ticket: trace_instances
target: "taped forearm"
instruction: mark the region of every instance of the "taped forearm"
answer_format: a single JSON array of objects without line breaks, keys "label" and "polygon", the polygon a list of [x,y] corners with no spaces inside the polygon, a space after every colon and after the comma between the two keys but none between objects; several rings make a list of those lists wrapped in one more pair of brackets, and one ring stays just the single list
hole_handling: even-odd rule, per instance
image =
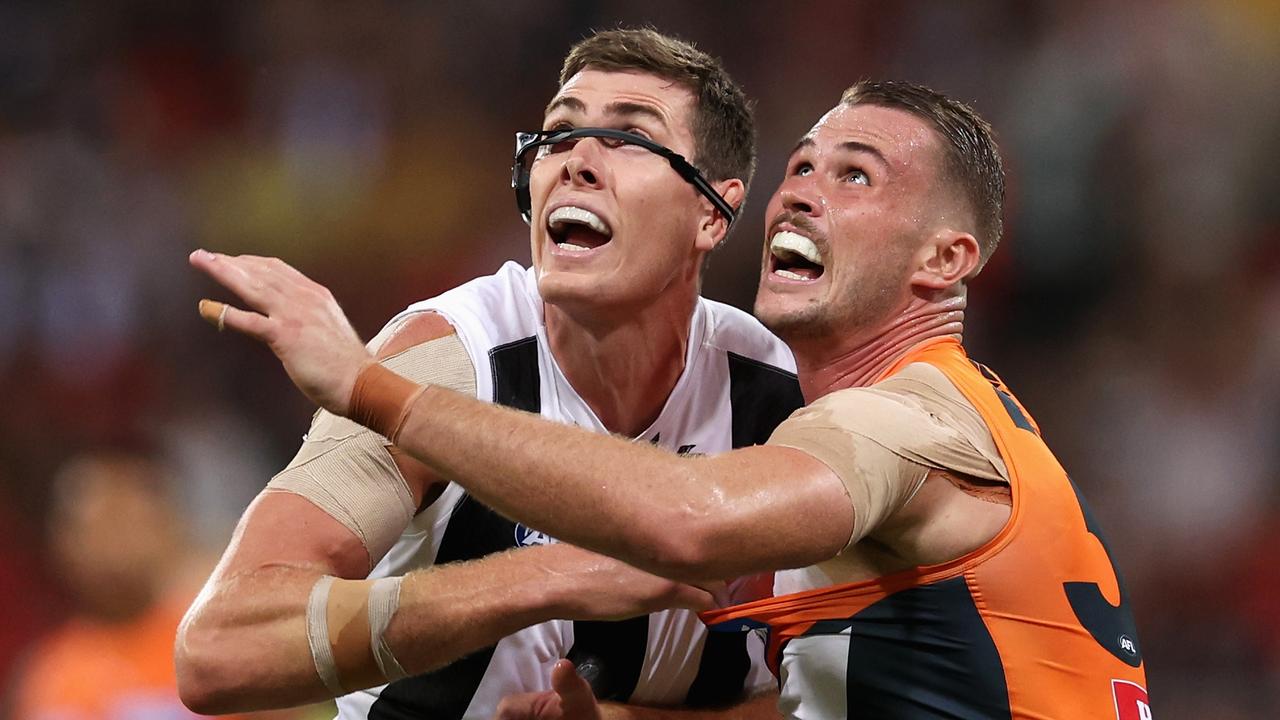
[{"label": "taped forearm", "polygon": [[395,681],[407,676],[387,641],[386,630],[399,607],[402,577],[394,577],[360,581],[344,580],[325,575],[316,581],[309,596],[306,613],[307,638],[318,677],[333,696],[337,697],[351,691]]},{"label": "taped forearm", "polygon": [[489,556],[481,560],[430,568],[399,578],[343,580],[298,567],[269,567],[232,577],[205,591],[189,613],[178,634],[175,657],[180,695],[185,704],[202,715],[281,708],[316,702],[439,667],[489,645],[522,628],[561,616],[584,587],[563,564],[555,561],[556,550],[549,546]]},{"label": "taped forearm", "polygon": [[570,616],[590,586],[594,565],[583,561],[578,550],[567,546],[550,545],[498,553],[475,561],[450,564],[416,571],[404,577],[373,580],[346,580],[322,577],[312,589],[307,611],[307,633],[316,674],[333,695],[383,684],[404,676],[427,672],[494,643],[518,630],[541,622]]},{"label": "taped forearm", "polygon": [[200,714],[218,714],[287,707],[323,700],[332,696],[318,680],[308,652],[305,628],[306,599],[318,573],[301,567],[268,567],[218,580],[206,588],[186,615],[178,631],[175,648],[175,665],[179,694],[186,705]]}]

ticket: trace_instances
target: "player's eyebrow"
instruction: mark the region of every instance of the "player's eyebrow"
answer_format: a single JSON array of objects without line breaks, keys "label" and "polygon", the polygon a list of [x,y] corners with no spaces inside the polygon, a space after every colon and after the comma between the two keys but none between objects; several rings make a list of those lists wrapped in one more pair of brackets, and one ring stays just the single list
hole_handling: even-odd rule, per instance
[{"label": "player's eyebrow", "polygon": [[[876,158],[885,168],[892,167],[884,155],[877,147],[859,141],[851,140],[841,142],[838,146],[838,149],[849,152],[859,152],[869,154]],[[815,142],[811,135],[806,135],[799,140],[790,153],[793,154],[801,149],[814,146]]]},{"label": "player's eyebrow", "polygon": [[624,101],[619,101],[606,105],[606,114],[628,116],[638,115],[651,118],[664,126],[668,125],[666,116],[654,107],[648,104]]},{"label": "player's eyebrow", "polygon": [[580,112],[586,112],[586,105],[579,99],[572,97],[562,96],[552,100],[544,110],[544,117],[548,116],[558,109],[563,108],[573,111]]},{"label": "player's eyebrow", "polygon": [[[637,115],[651,118],[664,126],[667,126],[667,117],[656,108],[647,104],[628,101],[617,101],[606,105],[604,109],[606,114],[617,116],[633,116]],[[585,113],[587,109],[586,105],[580,99],[573,97],[560,97],[553,100],[546,108],[544,112],[544,117],[548,116],[557,110],[564,109],[572,112]]]}]

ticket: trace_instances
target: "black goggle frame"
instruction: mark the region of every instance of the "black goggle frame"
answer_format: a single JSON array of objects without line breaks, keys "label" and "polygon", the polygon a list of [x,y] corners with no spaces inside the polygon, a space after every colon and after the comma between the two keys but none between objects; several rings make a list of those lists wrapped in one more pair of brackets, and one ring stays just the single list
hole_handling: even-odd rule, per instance
[{"label": "black goggle frame", "polygon": [[524,161],[527,154],[541,147],[559,144],[567,141],[590,137],[602,138],[622,143],[634,145],[665,158],[679,175],[712,203],[731,225],[736,217],[736,213],[730,204],[717,192],[700,172],[681,155],[661,145],[639,135],[618,130],[603,128],[584,127],[567,130],[552,130],[516,132],[516,148],[512,170],[512,187],[515,191],[518,209],[526,223],[531,222],[531,199],[529,189],[529,170]]}]

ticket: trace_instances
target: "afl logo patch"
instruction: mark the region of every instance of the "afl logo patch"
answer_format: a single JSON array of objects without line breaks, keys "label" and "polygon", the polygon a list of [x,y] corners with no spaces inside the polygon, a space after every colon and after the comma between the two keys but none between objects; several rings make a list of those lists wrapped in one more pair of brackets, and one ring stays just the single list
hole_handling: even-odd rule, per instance
[{"label": "afl logo patch", "polygon": [[522,524],[516,524],[514,528],[514,539],[516,547],[524,547],[550,544],[557,541],[545,533],[529,528]]},{"label": "afl logo patch", "polygon": [[1127,635],[1121,634],[1117,639],[1118,646],[1122,651],[1131,657],[1136,657],[1138,654],[1137,644],[1132,638]]}]

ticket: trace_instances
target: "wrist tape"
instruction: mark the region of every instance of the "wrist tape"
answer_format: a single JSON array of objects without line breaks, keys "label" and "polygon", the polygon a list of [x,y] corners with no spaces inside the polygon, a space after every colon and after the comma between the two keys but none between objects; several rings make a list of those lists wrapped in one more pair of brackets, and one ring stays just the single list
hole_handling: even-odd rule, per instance
[{"label": "wrist tape", "polygon": [[369,362],[359,372],[353,386],[347,415],[353,420],[386,437],[391,443],[395,444],[414,403],[425,390],[425,386],[418,385],[398,374],[375,362]]}]

